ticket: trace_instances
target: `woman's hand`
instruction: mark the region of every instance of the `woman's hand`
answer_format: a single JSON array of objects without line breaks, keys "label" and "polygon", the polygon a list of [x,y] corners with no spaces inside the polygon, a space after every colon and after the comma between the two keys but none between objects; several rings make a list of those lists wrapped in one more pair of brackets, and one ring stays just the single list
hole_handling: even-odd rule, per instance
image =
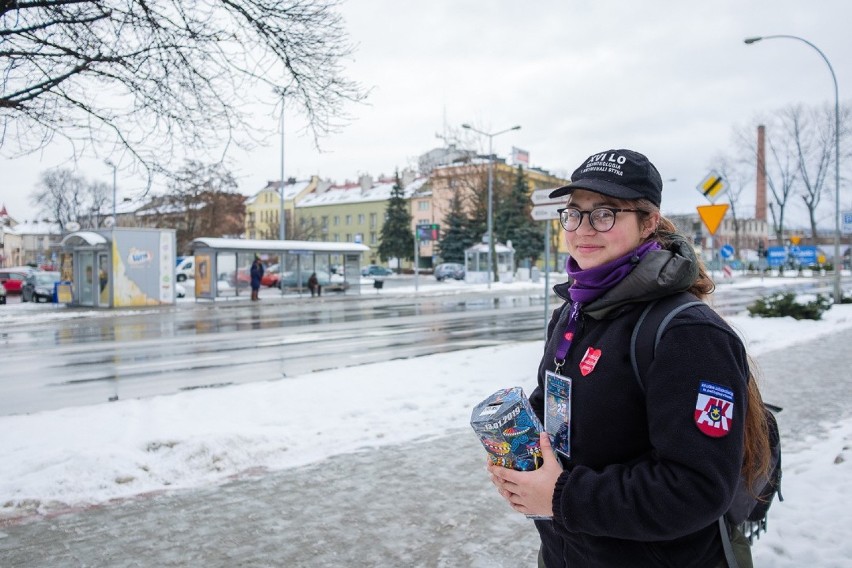
[{"label": "woman's hand", "polygon": [[543,463],[539,469],[532,471],[518,471],[493,464],[489,460],[488,469],[492,483],[497,487],[501,496],[509,502],[513,509],[526,515],[552,517],[554,512],[552,502],[556,481],[563,470],[551,447],[548,433],[542,433],[540,437],[540,445],[542,453]]}]

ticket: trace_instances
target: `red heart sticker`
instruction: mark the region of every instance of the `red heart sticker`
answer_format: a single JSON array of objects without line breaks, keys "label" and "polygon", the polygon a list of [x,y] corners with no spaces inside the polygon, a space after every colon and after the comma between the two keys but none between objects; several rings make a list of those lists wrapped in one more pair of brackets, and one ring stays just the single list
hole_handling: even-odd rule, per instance
[{"label": "red heart sticker", "polygon": [[601,350],[589,347],[583,357],[579,365],[580,371],[583,376],[585,376],[592,372],[596,365],[601,355]]}]

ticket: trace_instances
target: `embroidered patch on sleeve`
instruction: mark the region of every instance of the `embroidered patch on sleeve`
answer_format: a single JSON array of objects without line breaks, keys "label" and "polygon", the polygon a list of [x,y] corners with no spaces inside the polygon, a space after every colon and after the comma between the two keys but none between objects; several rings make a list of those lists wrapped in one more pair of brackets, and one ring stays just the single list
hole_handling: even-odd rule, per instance
[{"label": "embroidered patch on sleeve", "polygon": [[723,437],[729,433],[733,421],[734,401],[734,395],[731,389],[710,382],[701,382],[699,389],[694,415],[695,423],[701,432],[711,437]]}]

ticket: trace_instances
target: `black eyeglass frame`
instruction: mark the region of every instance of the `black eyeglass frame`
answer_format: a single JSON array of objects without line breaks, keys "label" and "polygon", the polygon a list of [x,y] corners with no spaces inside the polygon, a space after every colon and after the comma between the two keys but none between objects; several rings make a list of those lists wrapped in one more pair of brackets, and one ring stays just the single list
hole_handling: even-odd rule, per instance
[{"label": "black eyeglass frame", "polygon": [[[632,212],[648,214],[648,211],[640,209],[634,209],[616,208],[601,206],[603,207],[596,207],[591,210],[584,210],[574,207],[568,207],[557,209],[561,226],[568,232],[573,232],[579,229],[582,224],[583,216],[587,215],[589,219],[589,224],[591,228],[597,232],[608,232],[614,228],[617,218],[617,213],[624,212]],[[592,214],[600,210],[606,210],[613,214],[613,221],[611,226],[602,230],[597,228],[592,220]],[[569,230],[566,226],[566,220],[563,216],[563,213],[569,210],[577,211],[580,215],[580,219],[575,228]]]}]

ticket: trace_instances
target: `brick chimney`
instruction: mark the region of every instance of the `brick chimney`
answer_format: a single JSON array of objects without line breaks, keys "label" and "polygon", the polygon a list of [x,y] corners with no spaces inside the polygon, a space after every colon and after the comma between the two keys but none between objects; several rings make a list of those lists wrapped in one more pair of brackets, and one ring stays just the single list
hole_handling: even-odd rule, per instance
[{"label": "brick chimney", "polygon": [[765,125],[759,125],[757,133],[756,172],[756,202],[755,219],[759,221],[767,221],[767,205],[765,151]]}]

